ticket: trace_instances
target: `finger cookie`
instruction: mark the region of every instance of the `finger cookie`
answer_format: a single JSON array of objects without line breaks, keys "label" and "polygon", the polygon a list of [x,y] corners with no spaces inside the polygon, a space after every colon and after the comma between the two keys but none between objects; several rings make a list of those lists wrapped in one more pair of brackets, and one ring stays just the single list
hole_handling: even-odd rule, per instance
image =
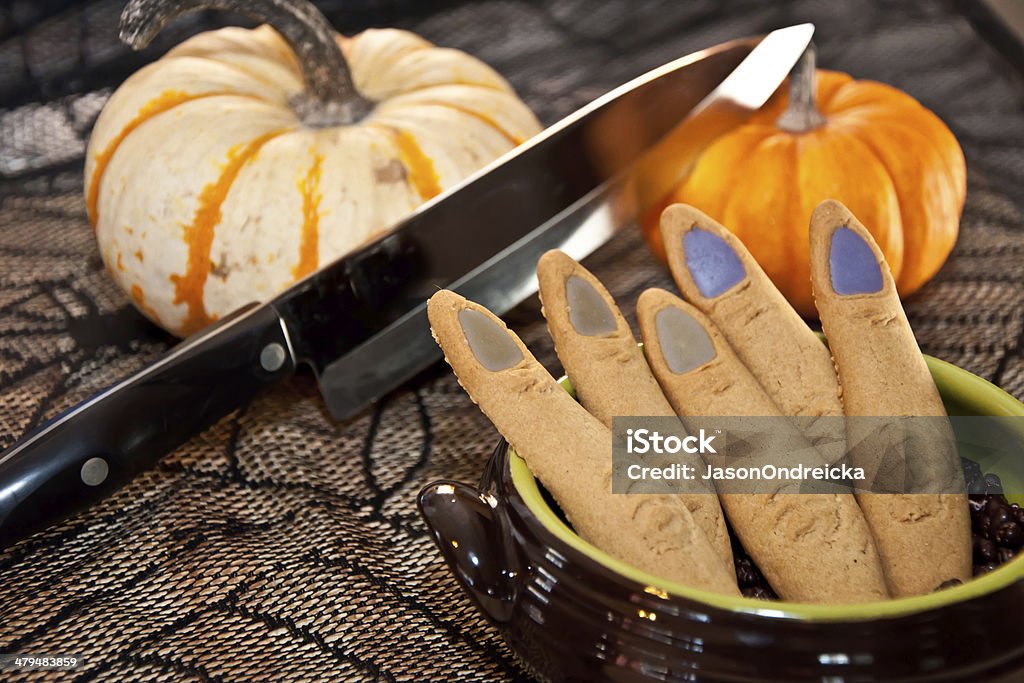
[{"label": "finger cookie", "polygon": [[[607,290],[593,274],[563,252],[552,249],[540,259],[537,270],[543,312],[558,355],[582,405],[609,428],[614,416],[676,417],[676,413],[665,397],[625,319]],[[732,566],[733,556],[727,528],[715,490],[695,482],[704,491],[679,495],[727,565]],[[699,455],[690,455],[691,467],[701,463]]]},{"label": "finger cookie", "polygon": [[540,259],[537,269],[542,309],[559,358],[572,382],[580,401],[589,412],[610,428],[613,416],[676,416],[649,368],[647,362],[628,325],[611,296],[597,278],[576,261],[561,251],[551,250]]},{"label": "finger cookie", "polygon": [[430,298],[427,311],[434,336],[462,386],[552,494],[579,535],[619,559],[663,578],[720,593],[738,595],[734,569],[722,560],[685,505],[676,496],[611,494],[611,432],[567,394],[532,356],[524,344],[500,320],[484,308],[452,292],[443,289]]},{"label": "finger cookie", "polygon": [[[805,602],[842,603],[878,600],[888,597],[880,560],[865,520],[853,497],[845,494],[775,494],[719,492],[722,505],[738,537],[782,599]],[[685,417],[782,416],[779,408],[730,347],[713,323],[696,309],[664,290],[648,290],[639,298],[638,312],[645,352],[654,373],[677,413]]]},{"label": "finger cookie", "polygon": [[[884,257],[865,227],[838,201],[825,201],[814,210],[810,228],[812,291],[838,372],[846,416],[946,416],[945,409],[910,327]],[[950,579],[965,581],[971,577],[971,532],[966,495],[958,493],[914,494],[885,494],[861,493],[858,497],[881,554],[890,590],[895,597],[931,592]],[[960,473],[952,452],[938,465]],[[850,443],[861,441],[850,429]],[[937,440],[949,444],[950,438]]]},{"label": "finger cookie", "polygon": [[783,296],[742,244],[729,230],[693,207],[676,203],[662,213],[661,228],[671,272],[685,298],[714,322],[744,365],[750,370],[786,416],[842,416],[838,382],[828,350]]}]

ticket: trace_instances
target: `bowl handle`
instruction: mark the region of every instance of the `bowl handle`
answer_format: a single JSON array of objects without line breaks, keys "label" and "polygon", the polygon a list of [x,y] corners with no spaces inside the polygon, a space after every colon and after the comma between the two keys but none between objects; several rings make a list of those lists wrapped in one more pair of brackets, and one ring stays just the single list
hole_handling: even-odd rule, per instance
[{"label": "bowl handle", "polygon": [[517,555],[506,532],[507,522],[496,498],[464,483],[440,481],[428,485],[419,493],[418,506],[446,562],[462,586],[488,617],[499,624],[507,622],[512,615],[518,592],[518,579],[521,575]]}]

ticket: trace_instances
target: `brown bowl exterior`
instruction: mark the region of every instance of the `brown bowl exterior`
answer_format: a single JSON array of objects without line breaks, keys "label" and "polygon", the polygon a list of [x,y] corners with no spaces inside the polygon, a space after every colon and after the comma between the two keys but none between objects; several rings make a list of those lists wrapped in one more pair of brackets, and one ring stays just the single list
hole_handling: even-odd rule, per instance
[{"label": "brown bowl exterior", "polygon": [[718,681],[731,683],[808,680],[831,681],[1024,681],[1024,581],[978,597],[898,617],[853,621],[807,621],[786,616],[767,601],[759,612],[733,612],[645,586],[617,573],[558,539],[531,511],[513,484],[508,444],[503,440],[489,461],[479,488],[452,482],[436,482],[420,492],[419,506],[448,565],[471,598],[498,628],[525,666],[540,679],[551,681]]}]

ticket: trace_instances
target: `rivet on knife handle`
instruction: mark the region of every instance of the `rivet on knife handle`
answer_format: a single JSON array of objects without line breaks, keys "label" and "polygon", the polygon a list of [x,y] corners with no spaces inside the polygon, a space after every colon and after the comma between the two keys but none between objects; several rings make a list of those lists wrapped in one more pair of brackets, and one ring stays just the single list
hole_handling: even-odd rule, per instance
[{"label": "rivet on knife handle", "polygon": [[0,547],[6,547],[33,532],[64,519],[80,509],[115,492],[142,471],[151,468],[165,454],[251,399],[259,390],[290,374],[295,365],[285,329],[275,309],[265,305],[247,307],[194,338],[185,341],[155,364],[48,422],[0,455]]}]

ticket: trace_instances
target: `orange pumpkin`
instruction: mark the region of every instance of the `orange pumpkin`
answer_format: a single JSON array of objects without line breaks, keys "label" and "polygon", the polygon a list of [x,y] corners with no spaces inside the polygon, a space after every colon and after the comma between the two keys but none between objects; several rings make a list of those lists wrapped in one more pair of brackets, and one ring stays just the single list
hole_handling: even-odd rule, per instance
[{"label": "orange pumpkin", "polygon": [[887,258],[902,296],[910,295],[936,274],[950,253],[956,239],[966,191],[965,158],[954,136],[938,117],[904,92],[877,82],[855,80],[845,73],[815,69],[811,52],[789,81],[749,122],[715,141],[705,150],[686,179],[661,202],[646,212],[641,223],[654,252],[665,259],[658,224],[661,210],[670,203],[690,203],[730,228],[742,241],[797,310],[808,317],[816,315],[810,289],[808,230],[811,212],[820,201],[829,198],[840,200],[868,227]]}]

